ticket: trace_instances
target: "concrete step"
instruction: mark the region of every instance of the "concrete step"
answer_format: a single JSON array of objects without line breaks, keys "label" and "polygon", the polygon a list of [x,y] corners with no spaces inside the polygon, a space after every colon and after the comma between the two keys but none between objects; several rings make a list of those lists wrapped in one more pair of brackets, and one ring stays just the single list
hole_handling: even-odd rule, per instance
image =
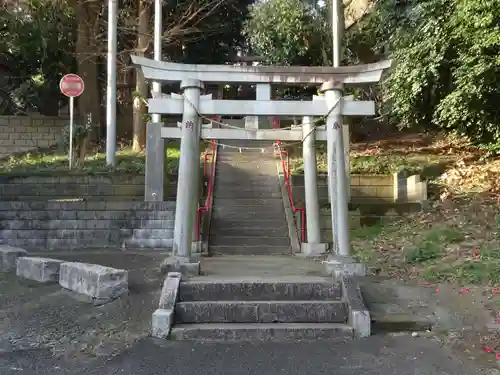
[{"label": "concrete step", "polygon": [[280,220],[255,217],[240,220],[240,219],[229,220],[224,218],[217,218],[213,217],[212,219],[210,228],[213,233],[219,232],[219,229],[223,230],[228,229],[232,230],[233,229],[237,230],[239,229],[244,230],[248,229],[265,231],[271,228],[274,230],[283,230],[288,234],[288,227],[286,222],[284,219]]},{"label": "concrete step", "polygon": [[214,195],[215,199],[221,198],[224,199],[242,199],[265,198],[281,198],[281,192],[277,189],[261,190],[243,189],[242,187],[224,188],[220,188],[219,184],[219,188],[215,187]]},{"label": "concrete step", "polygon": [[216,172],[225,173],[232,173],[240,171],[245,172],[251,174],[257,174],[271,176],[276,176],[277,171],[275,162],[268,163],[264,163],[254,162],[255,163],[245,162],[231,161],[227,160],[217,164],[215,168]]},{"label": "concrete step", "polygon": [[255,162],[256,161],[267,161],[274,160],[275,157],[273,153],[269,152],[261,152],[257,151],[255,152],[248,152],[244,153],[234,152],[219,152],[217,156],[217,161],[234,160],[251,161]]},{"label": "concrete step", "polygon": [[258,245],[253,246],[243,245],[213,245],[209,244],[209,253],[213,255],[287,255],[291,254],[291,250],[290,246],[280,246]]},{"label": "concrete step", "polygon": [[229,200],[214,200],[213,208],[213,212],[231,215],[237,213],[244,213],[262,215],[260,214],[268,213],[274,217],[276,213],[279,216],[284,216],[284,208],[282,200],[275,199],[272,203],[266,204],[261,204],[250,206],[243,206],[231,204]]},{"label": "concrete step", "polygon": [[223,198],[217,198],[217,204],[221,206],[246,207],[249,206],[265,206],[274,205],[283,207],[283,202],[281,197],[273,197],[269,198],[243,198],[239,199]]},{"label": "concrete step", "polygon": [[175,305],[175,317],[176,323],[192,324],[197,323],[347,323],[347,311],[344,301],[194,301],[192,302],[182,302]]},{"label": "concrete step", "polygon": [[263,228],[252,228],[230,227],[221,227],[216,225],[212,228],[210,236],[222,236],[233,237],[237,236],[246,237],[260,237],[264,232],[266,237],[288,237],[288,227],[275,228],[271,227]]},{"label": "concrete step", "polygon": [[247,183],[249,181],[245,179],[243,180],[234,181],[218,183],[218,181],[215,182],[215,189],[214,191],[216,195],[220,193],[230,192],[235,191],[253,191],[267,193],[280,192],[280,189],[278,183],[274,184],[262,183],[254,184],[254,185]]},{"label": "concrete step", "polygon": [[319,339],[337,341],[345,341],[353,338],[353,329],[347,325],[334,323],[238,323],[228,324],[208,323],[203,324],[190,324],[174,325],[171,331],[170,337],[174,340],[209,341],[286,341],[309,340],[317,340]]},{"label": "concrete step", "polygon": [[123,245],[126,248],[140,248],[161,249],[171,249],[173,246],[173,238],[155,239],[132,238],[124,240]]},{"label": "concrete step", "polygon": [[272,247],[277,246],[281,246],[286,247],[290,245],[290,241],[289,237],[266,237],[267,233],[263,231],[260,236],[256,237],[229,236],[225,236],[217,234],[210,234],[209,241],[210,246],[229,246],[233,245],[242,246],[270,246]]},{"label": "concrete step", "polygon": [[218,174],[216,174],[215,180],[215,184],[219,186],[223,185],[236,186],[248,186],[253,188],[256,187],[263,187],[278,188],[278,180],[276,175],[260,175],[239,173],[236,177],[234,172],[221,172]]},{"label": "concrete step", "polygon": [[267,166],[263,167],[258,165],[247,163],[249,164],[238,164],[236,163],[232,165],[225,164],[215,169],[216,178],[219,177],[230,178],[241,177],[250,180],[253,176],[257,176],[261,178],[277,178],[277,171],[275,166]]},{"label": "concrete step", "polygon": [[212,213],[212,218],[223,219],[227,221],[238,220],[253,219],[251,218],[257,219],[262,218],[271,221],[271,220],[275,221],[280,222],[285,220],[285,214],[283,209],[279,210],[266,208],[263,206],[261,210],[253,209],[253,211],[243,210],[238,210],[234,208],[229,207],[217,207],[217,205],[214,205]]},{"label": "concrete step", "polygon": [[166,239],[173,238],[174,231],[173,227],[172,229],[155,229],[143,228],[141,229],[134,229],[133,232],[133,238],[140,239]]},{"label": "concrete step", "polygon": [[341,296],[341,286],[331,278],[327,277],[314,277],[307,276],[303,277],[271,278],[252,278],[229,280],[222,281],[218,280],[190,280],[181,282],[179,290],[179,302],[202,301],[260,301],[264,300],[281,301],[309,300],[312,301],[327,301],[340,300]]}]

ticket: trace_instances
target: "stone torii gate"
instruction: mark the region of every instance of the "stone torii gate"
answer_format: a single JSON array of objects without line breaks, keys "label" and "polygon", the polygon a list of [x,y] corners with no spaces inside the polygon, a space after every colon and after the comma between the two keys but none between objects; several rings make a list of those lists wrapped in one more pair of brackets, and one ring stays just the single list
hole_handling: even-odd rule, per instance
[{"label": "stone torii gate", "polygon": [[[342,116],[373,116],[375,112],[374,102],[350,100],[342,97],[344,86],[378,83],[381,78],[383,71],[391,66],[390,60],[372,64],[341,67],[303,67],[200,65],[185,64],[157,61],[136,56],[131,56],[133,64],[141,68],[145,78],[157,82],[179,82],[183,94],[164,95],[156,92],[148,102],[150,114],[182,114],[182,121],[177,128],[163,127],[161,123],[148,123],[146,167],[146,200],[162,200],[163,176],[159,171],[163,171],[163,139],[180,138],[181,142],[173,250],[175,267],[192,274],[199,272],[199,263],[192,258],[191,252],[198,199],[200,139],[235,140],[304,141],[304,156],[309,160],[304,160],[306,213],[309,245],[319,245],[319,213],[316,177],[317,173],[314,140],[327,141],[328,167],[328,182],[335,255],[331,262],[344,272],[356,272],[360,269],[349,256],[348,214],[348,179],[344,141]],[[245,129],[226,129],[212,128],[210,124],[202,126],[200,116],[290,116],[311,117],[326,116],[326,126],[315,127],[307,120],[301,128],[289,129],[259,129],[258,125],[245,125]],[[211,95],[200,95],[205,83],[256,84],[256,100],[214,100]],[[315,96],[313,101],[283,101],[271,100],[271,84],[276,85],[296,85],[305,84],[321,86],[324,96]]]}]

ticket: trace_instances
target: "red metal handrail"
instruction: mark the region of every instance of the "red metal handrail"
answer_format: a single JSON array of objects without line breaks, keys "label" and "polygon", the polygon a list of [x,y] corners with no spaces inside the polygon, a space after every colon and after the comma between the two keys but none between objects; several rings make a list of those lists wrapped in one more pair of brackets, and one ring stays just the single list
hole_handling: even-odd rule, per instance
[{"label": "red metal handrail", "polygon": [[203,171],[203,176],[205,180],[207,172],[207,161],[209,156],[212,156],[210,170],[210,174],[208,184],[207,193],[207,197],[203,206],[201,206],[197,209],[196,232],[196,241],[199,241],[200,237],[201,213],[204,212],[209,212],[211,205],[211,198],[213,187],[214,182],[215,166],[215,157],[217,145],[216,140],[212,140],[211,152],[207,152],[204,154]]},{"label": "red metal handrail", "polygon": [[[300,226],[301,242],[305,242],[305,208],[297,208],[295,205],[294,200],[291,189],[290,178],[290,170],[289,155],[287,151],[281,149],[281,141],[276,141],[275,144],[277,147],[280,155],[282,170],[287,188],[288,196],[290,202],[291,208],[293,213],[300,212],[301,218]],[[276,118],[273,118],[273,128],[279,128],[280,124],[280,120]],[[286,155],[286,163],[283,156]]]}]

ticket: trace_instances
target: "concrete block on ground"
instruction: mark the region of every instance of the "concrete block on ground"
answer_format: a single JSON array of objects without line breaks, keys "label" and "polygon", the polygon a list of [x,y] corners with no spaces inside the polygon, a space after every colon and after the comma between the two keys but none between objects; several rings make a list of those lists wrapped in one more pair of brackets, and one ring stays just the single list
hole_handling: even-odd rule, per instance
[{"label": "concrete block on ground", "polygon": [[64,288],[68,289],[91,298],[96,302],[106,302],[128,293],[128,271],[94,264],[75,262],[63,262],[60,266],[59,284]]},{"label": "concrete block on ground", "polygon": [[181,257],[174,256],[170,256],[163,261],[160,267],[160,269],[163,274],[167,274],[172,272],[176,272],[181,273],[182,277],[192,277],[200,275],[200,262],[194,259],[190,259]]},{"label": "concrete block on ground", "polygon": [[11,246],[7,245],[0,245],[0,270],[6,271],[15,269],[16,267],[17,258],[26,256],[28,255],[27,251],[21,248]]},{"label": "concrete block on ground", "polygon": [[168,338],[174,319],[174,310],[156,309],[152,316],[152,335],[153,337],[165,339]]},{"label": "concrete block on ground", "polygon": [[348,307],[348,319],[349,325],[353,328],[355,337],[367,337],[371,335],[371,320],[370,313],[365,304],[362,296],[358,280],[356,276],[346,275],[341,278],[343,297]]},{"label": "concrete block on ground", "polygon": [[19,257],[17,260],[16,276],[26,279],[44,283],[58,282],[59,278],[60,265],[64,262],[60,260],[40,257]]},{"label": "concrete block on ground", "polygon": [[364,264],[356,262],[354,259],[348,256],[330,255],[327,260],[323,262],[325,264],[327,273],[333,276],[338,280],[343,276],[347,275],[366,276],[366,268]]},{"label": "concrete block on ground", "polygon": [[166,310],[174,308],[177,301],[178,296],[178,292],[181,279],[181,273],[177,272],[170,272],[167,276],[163,284],[163,285],[160,297],[159,305],[159,309],[164,309]]},{"label": "concrete block on ground", "polygon": [[165,279],[160,296],[159,307],[152,315],[152,336],[159,338],[167,338],[170,332],[170,330],[174,322],[174,317],[175,305],[178,298],[178,293],[181,277],[181,273],[174,272],[170,272]]}]

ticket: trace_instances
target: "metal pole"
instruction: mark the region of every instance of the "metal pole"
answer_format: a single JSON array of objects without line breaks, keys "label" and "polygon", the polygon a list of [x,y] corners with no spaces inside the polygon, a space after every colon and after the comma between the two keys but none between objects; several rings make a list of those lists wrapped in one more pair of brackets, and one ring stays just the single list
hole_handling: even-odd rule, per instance
[{"label": "metal pole", "polygon": [[[331,155],[329,155],[329,175],[329,181],[332,183],[330,189],[333,190],[330,194],[332,200],[331,204],[332,214],[332,229],[333,227],[333,222],[336,218],[336,229],[334,234],[336,255],[345,256],[349,256],[350,250],[348,220],[348,186],[346,174],[346,160],[344,147],[343,124],[341,112],[342,104],[343,87],[338,84],[334,84],[329,91],[325,92],[327,103],[332,103],[339,101],[337,107],[332,113],[327,124],[327,130],[328,144]],[[344,31],[344,12],[342,0],[332,0],[332,22],[333,56],[333,67],[340,67],[342,58],[342,42]],[[336,198],[335,206],[332,202]],[[334,190],[334,180],[336,185]]]},{"label": "metal pole", "polygon": [[342,42],[344,31],[344,20],[343,5],[342,0],[332,0],[332,23],[333,57],[333,66],[337,67],[341,66],[342,54]]},{"label": "metal pole", "polygon": [[[337,191],[337,227],[338,255],[345,256],[350,256],[349,228],[348,203],[349,196],[347,187],[348,187],[346,175],[346,166],[345,161],[343,128],[341,120],[343,116],[339,115],[340,122],[337,122],[335,143],[336,155],[336,175]],[[342,91],[336,90],[338,96],[342,96]]]},{"label": "metal pole", "polygon": [[320,222],[317,177],[317,165],[315,143],[315,134],[314,125],[311,117],[305,116],[303,120],[302,130],[303,134],[303,149],[304,171],[305,201],[306,209],[307,243],[318,244],[321,242],[320,231]]},{"label": "metal pole", "polygon": [[336,147],[336,138],[338,134],[336,127],[341,126],[342,117],[341,112],[342,102],[338,100],[342,97],[342,91],[329,86],[334,83],[328,82],[322,85],[325,97],[325,100],[329,108],[335,106],[327,118],[326,129],[327,129],[328,163],[328,176],[329,196],[331,212],[333,247],[334,253],[339,254],[338,227],[338,219],[337,208],[339,201],[337,186],[336,169],[336,160],[338,157],[338,153]]},{"label": "metal pole", "polygon": [[106,126],[107,130],[106,139],[106,162],[108,165],[115,166],[116,162],[116,79],[117,57],[117,22],[118,0],[108,0],[108,43],[107,66],[107,85],[106,108]]},{"label": "metal pole", "polygon": [[[331,17],[332,39],[333,46],[332,44],[333,57],[332,59],[333,67],[339,67],[341,63],[342,39],[341,31],[340,29],[341,17],[344,18],[342,13],[343,9],[342,0],[332,0],[331,10],[332,12]],[[327,156],[328,160],[332,160],[333,156],[333,150],[334,146],[333,142],[327,141]],[[328,184],[328,195],[331,205],[332,203],[331,199],[336,195],[332,192],[330,190],[332,186]],[[332,168],[329,161],[327,171],[329,177],[333,172]]]},{"label": "metal pole", "polygon": [[185,96],[184,110],[182,122],[179,167],[178,174],[177,193],[175,219],[173,253],[185,262],[190,263],[193,236],[193,232],[194,224],[196,219],[198,203],[200,159],[200,139],[201,123],[198,113],[200,95],[203,85],[201,81],[194,79],[189,79],[181,82],[181,88]]},{"label": "metal pole", "polygon": [[[162,26],[162,0],[155,0],[154,7],[154,61],[162,61],[162,33],[163,35]],[[156,93],[160,94],[162,90],[161,83],[155,81],[152,85],[152,90],[156,95]],[[155,123],[161,122],[161,114],[152,114],[152,122]]]},{"label": "metal pole", "polygon": [[70,116],[69,133],[69,153],[68,157],[69,163],[69,167],[70,171],[72,169],[73,149],[73,137],[74,117],[74,97],[70,97],[69,100],[69,112]]}]

